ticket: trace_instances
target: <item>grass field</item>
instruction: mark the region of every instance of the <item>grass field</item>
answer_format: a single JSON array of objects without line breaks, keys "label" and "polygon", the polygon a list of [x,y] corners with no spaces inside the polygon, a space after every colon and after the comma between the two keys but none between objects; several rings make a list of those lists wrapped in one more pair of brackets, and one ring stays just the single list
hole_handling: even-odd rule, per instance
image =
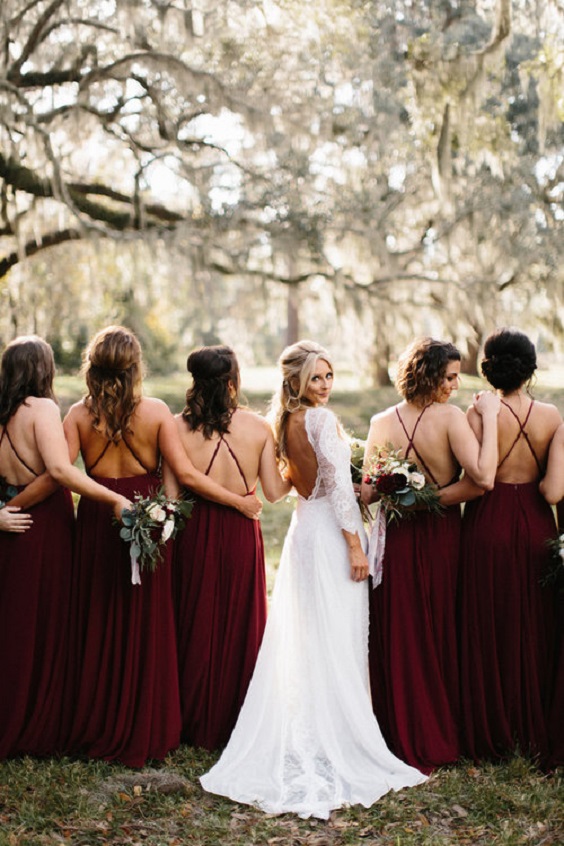
[{"label": "grass field", "polygon": [[[117,765],[71,760],[13,760],[0,763],[0,846],[54,846],[60,844],[108,846],[182,846],[230,846],[252,844],[259,846],[344,846],[348,844],[376,844],[383,846],[516,846],[562,846],[564,842],[564,771],[546,775],[518,756],[504,764],[476,766],[468,761],[437,771],[424,786],[385,797],[370,809],[354,808],[333,813],[330,821],[302,820],[292,815],[274,817],[203,793],[197,778],[215,761],[215,756],[183,746],[162,763],[138,772]],[[396,401],[393,388],[378,390],[336,390],[332,405],[349,431],[365,438],[371,414]],[[292,505],[289,501],[264,508],[263,525],[270,583],[273,579]],[[147,381],[148,392],[164,398],[176,412],[182,406],[185,377]],[[539,381],[535,396],[564,408],[564,381]],[[56,386],[63,410],[81,394],[82,382],[74,377],[59,377]],[[271,391],[258,377],[247,394],[250,407],[263,411]],[[481,382],[467,378],[456,400],[464,408]]]}]

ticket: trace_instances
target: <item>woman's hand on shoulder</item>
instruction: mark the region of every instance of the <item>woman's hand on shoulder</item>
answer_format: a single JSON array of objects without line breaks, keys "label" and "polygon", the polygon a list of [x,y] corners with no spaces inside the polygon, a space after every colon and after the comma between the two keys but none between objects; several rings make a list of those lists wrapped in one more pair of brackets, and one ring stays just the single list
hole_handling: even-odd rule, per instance
[{"label": "woman's hand on shoulder", "polygon": [[495,393],[491,391],[480,391],[474,395],[473,404],[475,411],[483,417],[489,415],[498,417],[501,405],[500,397]]}]

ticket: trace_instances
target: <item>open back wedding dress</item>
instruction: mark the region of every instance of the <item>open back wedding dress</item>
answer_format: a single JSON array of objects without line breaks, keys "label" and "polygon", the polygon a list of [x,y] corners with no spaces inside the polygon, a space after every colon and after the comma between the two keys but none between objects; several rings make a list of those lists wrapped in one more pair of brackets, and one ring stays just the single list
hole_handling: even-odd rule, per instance
[{"label": "open back wedding dress", "polygon": [[293,812],[303,817],[327,818],[332,809],[359,803],[367,808],[390,789],[395,790],[425,782],[425,776],[396,758],[386,747],[372,710],[369,689],[367,651],[368,629],[368,583],[351,580],[347,547],[341,528],[364,539],[364,531],[351,483],[349,445],[340,432],[335,416],[323,406],[306,410],[305,421],[308,438],[316,454],[318,469],[314,490],[308,499],[299,497],[284,546],[263,641],[246,699],[228,744],[216,765],[200,779],[205,790],[275,813]]}]

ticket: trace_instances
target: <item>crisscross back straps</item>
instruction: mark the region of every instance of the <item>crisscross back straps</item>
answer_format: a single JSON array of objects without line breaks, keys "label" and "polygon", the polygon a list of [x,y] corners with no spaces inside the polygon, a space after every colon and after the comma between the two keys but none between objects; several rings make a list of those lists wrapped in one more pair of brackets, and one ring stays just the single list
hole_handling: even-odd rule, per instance
[{"label": "crisscross back straps", "polygon": [[[148,475],[154,471],[146,467],[145,465],[126,438],[122,434],[122,440],[128,450],[132,456]],[[102,459],[113,442],[109,439],[100,454],[94,462],[87,470],[87,474],[91,474],[94,469]]]},{"label": "crisscross back straps", "polygon": [[534,403],[532,399],[524,421],[522,422],[511,406],[502,399],[501,402],[511,413],[519,425],[519,431],[514,440],[507,453],[499,463],[498,468],[505,462],[522,436],[524,438],[536,463],[539,473],[543,472],[542,468],[528,434],[525,429],[531,413]]},{"label": "crisscross back straps", "polygon": [[418,451],[414,443],[414,439],[418,426],[423,415],[429,406],[430,405],[426,405],[419,414],[412,432],[411,437],[409,434],[404,423],[397,407],[395,410],[400,423],[408,440],[408,444],[405,457],[407,459],[412,448],[418,461],[428,477],[429,477],[434,484],[439,485],[433,474]]},{"label": "crisscross back straps", "polygon": [[37,478],[40,474],[28,465],[25,461],[19,454],[16,449],[13,443],[7,428],[7,423],[4,428],[0,437],[0,446],[5,435],[12,450],[16,457],[23,466],[31,473]]},{"label": "crisscross back straps", "polygon": [[217,455],[222,444],[224,444],[235,463],[238,469],[244,484],[245,488],[247,494],[251,493],[247,483],[246,478],[236,455],[223,435],[220,433],[219,438],[210,461],[205,473],[206,476],[209,475]]}]

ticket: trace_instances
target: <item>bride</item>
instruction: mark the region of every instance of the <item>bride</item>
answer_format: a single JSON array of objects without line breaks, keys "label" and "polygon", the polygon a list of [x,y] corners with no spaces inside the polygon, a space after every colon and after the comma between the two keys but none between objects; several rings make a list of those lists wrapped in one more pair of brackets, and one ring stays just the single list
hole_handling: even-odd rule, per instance
[{"label": "bride", "polygon": [[326,407],[334,383],[329,354],[315,342],[304,340],[285,349],[280,359],[283,383],[273,405],[277,449],[299,497],[284,546],[267,624],[252,681],[232,736],[219,761],[200,781],[206,790],[275,814],[287,812],[327,819],[332,809],[355,804],[369,806],[388,791],[425,782],[425,775],[397,759],[386,746],[373,713],[369,691],[367,653],[368,623],[368,573],[363,526],[351,482],[349,445],[335,416]]}]

